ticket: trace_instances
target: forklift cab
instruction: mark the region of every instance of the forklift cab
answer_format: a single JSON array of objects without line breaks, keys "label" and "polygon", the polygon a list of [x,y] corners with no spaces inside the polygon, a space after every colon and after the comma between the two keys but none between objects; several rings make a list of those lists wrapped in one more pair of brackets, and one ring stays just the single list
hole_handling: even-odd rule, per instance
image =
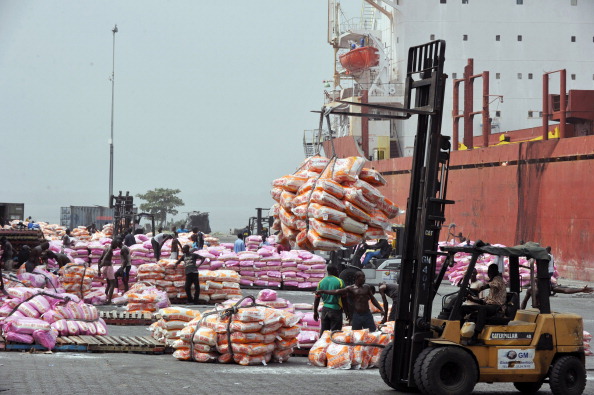
[{"label": "forklift cab", "polygon": [[[494,247],[478,241],[473,246],[455,247],[441,247],[449,255],[437,278],[440,282],[448,267],[453,265],[453,256],[459,252],[470,253],[472,257],[458,291],[449,295],[449,303],[442,304],[442,310],[439,316],[431,320],[431,336],[425,339],[425,347],[415,360],[414,367],[415,383],[423,393],[470,393],[477,382],[512,382],[518,391],[528,394],[536,393],[544,383],[548,383],[554,395],[581,394],[586,384],[585,356],[583,346],[583,319],[576,314],[552,312],[550,306],[550,280],[548,272],[548,255],[546,249],[533,242],[513,247]],[[478,336],[479,343],[468,343],[468,335],[462,329],[462,323],[470,317],[464,317],[462,303],[468,297],[470,280],[477,261],[483,253],[509,257],[509,289],[504,313],[488,317],[485,327]],[[520,282],[519,261],[521,256],[536,260],[538,288],[537,296],[539,309],[519,309]],[[446,377],[443,372],[459,369],[464,372]]]}]

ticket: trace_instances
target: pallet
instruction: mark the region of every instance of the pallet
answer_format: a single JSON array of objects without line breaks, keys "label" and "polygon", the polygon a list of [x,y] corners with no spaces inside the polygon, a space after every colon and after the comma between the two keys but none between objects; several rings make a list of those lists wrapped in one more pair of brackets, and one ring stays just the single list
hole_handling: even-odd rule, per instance
[{"label": "pallet", "polygon": [[310,349],[295,348],[293,351],[293,353],[291,355],[294,357],[308,357]]},{"label": "pallet", "polygon": [[111,311],[99,311],[100,317],[104,320],[106,324],[113,325],[125,325],[129,326],[138,325],[144,325],[142,326],[150,325],[157,320],[154,317],[152,313],[128,312],[122,312],[113,310]]},{"label": "pallet", "polygon": [[[67,336],[65,337],[59,337],[56,342],[56,345],[52,351],[97,352],[115,352],[122,353],[126,352],[152,354],[159,354],[172,353],[173,349],[158,341],[149,336]],[[0,350],[11,351],[49,351],[45,347],[35,344],[0,343]]]}]

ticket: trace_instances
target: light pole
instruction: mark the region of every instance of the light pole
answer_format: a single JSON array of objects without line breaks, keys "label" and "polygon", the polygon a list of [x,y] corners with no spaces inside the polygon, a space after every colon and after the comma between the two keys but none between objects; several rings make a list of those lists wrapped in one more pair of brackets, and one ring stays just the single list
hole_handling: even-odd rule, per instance
[{"label": "light pole", "polygon": [[113,193],[113,160],[114,146],[113,142],[114,136],[114,95],[115,73],[115,34],[118,32],[117,23],[112,30],[113,36],[113,40],[112,69],[112,73],[111,77],[112,87],[111,117],[111,135],[109,140],[110,150],[110,161],[109,184],[109,202],[108,207],[113,207],[112,199]]}]

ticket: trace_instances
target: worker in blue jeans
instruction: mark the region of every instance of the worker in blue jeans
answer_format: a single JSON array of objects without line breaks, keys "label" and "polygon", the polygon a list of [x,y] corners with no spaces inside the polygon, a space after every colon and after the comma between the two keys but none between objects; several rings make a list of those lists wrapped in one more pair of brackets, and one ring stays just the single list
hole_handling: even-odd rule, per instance
[{"label": "worker in blue jeans", "polygon": [[366,267],[369,263],[372,258],[376,257],[380,259],[389,257],[391,251],[391,247],[386,239],[380,239],[375,245],[371,246],[365,244],[363,248],[369,249],[373,248],[377,250],[371,251],[366,253],[365,257],[362,263],[362,267]]}]

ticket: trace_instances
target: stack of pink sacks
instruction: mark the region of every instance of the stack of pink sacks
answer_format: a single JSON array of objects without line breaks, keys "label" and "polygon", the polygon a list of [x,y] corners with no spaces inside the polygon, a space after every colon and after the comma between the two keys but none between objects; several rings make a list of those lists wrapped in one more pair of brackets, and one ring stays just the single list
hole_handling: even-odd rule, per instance
[{"label": "stack of pink sacks", "polygon": [[49,272],[42,267],[36,267],[31,274],[23,270],[19,269],[17,276],[18,280],[24,285],[29,287],[38,288],[46,288],[55,290],[60,288],[60,282],[58,276],[54,275],[55,274]]},{"label": "stack of pink sacks", "polygon": [[264,305],[275,309],[287,311],[291,313],[295,313],[295,308],[291,302],[283,298],[278,297],[276,291],[271,289],[264,289],[259,292],[256,301],[257,304]]},{"label": "stack of pink sacks", "polygon": [[282,285],[303,289],[317,288],[317,284],[325,275],[326,264],[325,259],[306,250],[298,250],[284,251],[278,254],[273,246],[263,245],[255,251],[245,251],[237,253],[224,249],[220,251],[214,251],[209,247],[208,252],[198,251],[199,254],[212,259],[209,268],[213,269],[223,268],[236,271],[241,275],[240,283],[245,286],[278,287]]},{"label": "stack of pink sacks", "polygon": [[77,241],[73,248],[73,249],[76,253],[76,257],[73,256],[73,258],[82,260],[83,262],[88,264],[90,261],[89,251],[88,247],[88,243],[83,241]]},{"label": "stack of pink sacks", "polygon": [[298,340],[301,348],[305,349],[309,349],[319,338],[320,326],[320,322],[313,319],[313,305],[306,303],[295,303],[294,306],[296,313],[300,318],[298,325],[301,330],[298,336]]},{"label": "stack of pink sacks", "polygon": [[592,352],[590,342],[592,338],[592,335],[588,332],[584,330],[583,333],[583,341],[584,351],[586,356],[590,356],[594,355],[594,352]]},{"label": "stack of pink sacks", "polygon": [[[462,280],[466,272],[471,259],[471,254],[461,252],[454,255],[454,265],[448,268],[446,272],[449,281],[454,285],[458,285]],[[478,259],[475,267],[478,273],[476,278],[484,283],[488,282],[488,276],[487,271],[490,264],[496,263],[496,256],[488,254],[483,254]],[[522,287],[530,286],[530,277],[529,260],[524,257],[519,258],[521,285]],[[509,280],[509,258],[504,256],[504,269],[503,278],[507,283]],[[439,272],[445,262],[446,256],[439,256],[437,259],[436,272]],[[558,274],[556,270],[551,281],[557,283]],[[444,242],[440,242],[440,246],[452,244]],[[501,247],[506,247],[501,244],[495,244],[492,246]],[[464,246],[468,243],[465,242],[457,245]]]},{"label": "stack of pink sacks", "polygon": [[58,336],[81,335],[87,335],[94,336],[107,334],[107,328],[104,322],[98,315],[96,308],[83,302],[77,297],[71,294],[54,292],[34,288],[18,287],[12,287],[7,290],[11,298],[6,300],[0,309],[0,325],[3,335],[7,341],[28,344],[37,343],[48,349],[53,349]]},{"label": "stack of pink sacks", "polygon": [[398,207],[383,195],[377,188],[386,184],[385,180],[377,170],[364,168],[366,158],[352,157],[341,159],[316,156],[307,159],[295,174],[285,176],[273,181],[272,196],[277,202],[270,211],[276,220],[272,230],[280,230],[283,236],[293,246],[307,250],[334,250],[344,246],[354,246],[366,239],[376,239],[386,236],[386,230],[390,230],[391,224],[389,220],[398,214]]},{"label": "stack of pink sacks", "polygon": [[247,251],[257,251],[260,246],[262,243],[262,237],[259,235],[251,235],[247,237],[244,239],[245,245]]}]

